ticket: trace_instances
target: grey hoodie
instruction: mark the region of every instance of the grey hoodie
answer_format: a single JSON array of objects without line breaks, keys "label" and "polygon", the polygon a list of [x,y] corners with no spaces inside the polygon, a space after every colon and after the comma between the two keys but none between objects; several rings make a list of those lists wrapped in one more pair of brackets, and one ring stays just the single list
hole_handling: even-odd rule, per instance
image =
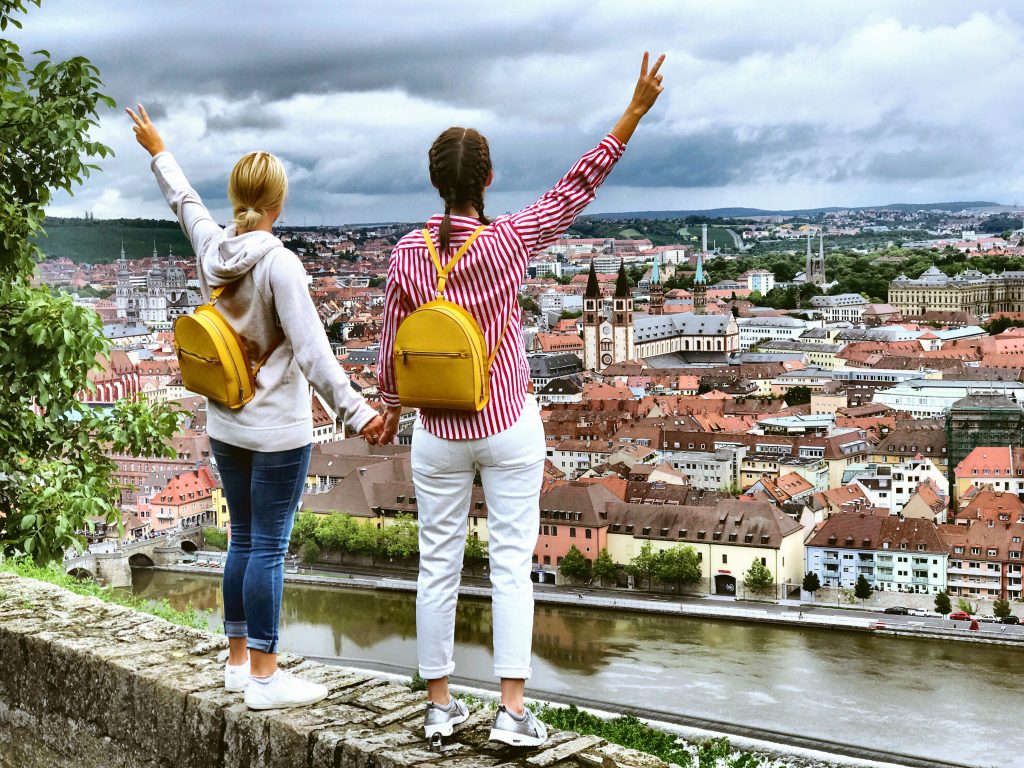
[{"label": "grey hoodie", "polygon": [[333,354],[308,290],[306,273],[299,259],[270,233],[258,231],[237,235],[233,225],[223,229],[215,222],[171,154],[163,151],[153,158],[151,166],[161,190],[196,253],[201,293],[208,300],[213,287],[228,285],[215,306],[242,338],[254,363],[266,352],[281,328],[285,337],[257,374],[255,398],[235,412],[210,401],[207,427],[210,437],[235,446],[262,452],[289,450],[313,442],[311,400],[307,381],[354,430],[358,432],[377,414],[353,388]]}]

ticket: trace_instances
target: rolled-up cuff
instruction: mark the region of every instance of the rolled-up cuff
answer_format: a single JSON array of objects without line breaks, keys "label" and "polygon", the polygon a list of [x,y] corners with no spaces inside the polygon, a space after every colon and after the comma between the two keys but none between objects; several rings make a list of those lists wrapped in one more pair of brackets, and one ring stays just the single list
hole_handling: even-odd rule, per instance
[{"label": "rolled-up cuff", "polygon": [[247,647],[252,650],[256,650],[265,653],[271,654],[277,652],[277,642],[272,640],[254,639],[256,638],[249,637],[247,641]]},{"label": "rolled-up cuff", "polygon": [[247,637],[247,621],[225,621],[224,624],[225,635],[228,637]]},{"label": "rolled-up cuff", "polygon": [[434,680],[449,677],[455,668],[455,663],[450,664],[442,667],[431,667],[419,666],[419,673],[422,678],[426,680]]},{"label": "rolled-up cuff", "polygon": [[528,680],[531,676],[533,670],[529,667],[501,666],[496,665],[494,668],[494,675],[501,679],[517,679]]}]

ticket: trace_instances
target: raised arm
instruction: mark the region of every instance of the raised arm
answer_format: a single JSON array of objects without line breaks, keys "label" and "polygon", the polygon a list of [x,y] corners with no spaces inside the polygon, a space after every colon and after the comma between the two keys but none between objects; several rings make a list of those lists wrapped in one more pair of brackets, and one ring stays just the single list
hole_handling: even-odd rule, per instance
[{"label": "raised arm", "polygon": [[661,55],[652,68],[648,69],[649,54],[644,52],[640,73],[630,102],[622,116],[598,146],[581,157],[561,180],[535,203],[512,216],[512,222],[530,254],[536,253],[556,242],[576,217],[596,196],[597,189],[611,172],[640,121],[653,105],[663,89],[660,67],[666,56]]},{"label": "raised arm", "polygon": [[220,234],[222,228],[215,222],[196,191],[192,188],[179,165],[167,149],[163,140],[144,108],[140,103],[138,114],[129,108],[125,109],[134,122],[133,130],[140,145],[150,153],[153,158],[151,165],[162,193],[171,209],[175,214],[197,257],[201,255],[210,239]]}]

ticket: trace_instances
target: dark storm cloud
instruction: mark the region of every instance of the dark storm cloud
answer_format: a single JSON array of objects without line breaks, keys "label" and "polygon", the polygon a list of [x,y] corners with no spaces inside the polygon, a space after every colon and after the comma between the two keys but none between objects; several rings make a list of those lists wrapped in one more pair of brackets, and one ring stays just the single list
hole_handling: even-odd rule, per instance
[{"label": "dark storm cloud", "polygon": [[[237,156],[259,147],[282,155],[292,180],[291,212],[347,220],[371,210],[379,221],[433,203],[424,156],[432,138],[450,124],[471,124],[489,136],[497,176],[491,193],[503,199],[528,199],[552,183],[612,125],[629,97],[640,50],[667,49],[666,94],[643,125],[608,185],[628,189],[656,188],[659,194],[707,208],[729,200],[700,201],[707,190],[763,189],[766,196],[785,185],[828,185],[831,204],[876,203],[849,194],[897,199],[900,192],[963,190],[984,198],[1016,196],[1024,175],[1015,137],[1024,109],[1011,95],[1024,91],[1024,10],[1009,2],[987,4],[980,10],[960,3],[913,0],[868,6],[833,0],[776,3],[655,0],[634,6],[608,2],[420,3],[385,0],[358,4],[312,0],[287,6],[182,0],[173,4],[47,0],[16,36],[25,51],[44,46],[59,56],[86,54],[100,67],[108,92],[123,104],[146,103],[201,192],[223,204],[226,175]],[[120,114],[102,116],[102,138],[118,151],[72,204],[133,212],[163,210],[144,163]]]}]

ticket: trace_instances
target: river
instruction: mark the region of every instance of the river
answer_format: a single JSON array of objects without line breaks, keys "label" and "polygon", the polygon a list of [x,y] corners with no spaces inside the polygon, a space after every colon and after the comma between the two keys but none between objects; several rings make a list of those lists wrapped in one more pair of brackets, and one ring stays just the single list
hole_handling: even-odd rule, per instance
[{"label": "river", "polygon": [[[616,703],[642,707],[646,703],[660,710],[942,760],[985,766],[1024,766],[1024,731],[1019,726],[1024,707],[1017,678],[1024,662],[1024,649],[957,642],[893,638],[850,632],[537,605],[534,630],[534,684],[539,690],[585,697],[614,711]],[[415,659],[415,614],[413,594],[286,584],[281,627],[281,649],[309,655],[412,667]],[[136,569],[134,577],[136,594],[205,612],[211,629],[221,628],[222,606],[217,577]],[[488,601],[461,599],[457,619],[456,676],[491,680],[490,609]]]}]

